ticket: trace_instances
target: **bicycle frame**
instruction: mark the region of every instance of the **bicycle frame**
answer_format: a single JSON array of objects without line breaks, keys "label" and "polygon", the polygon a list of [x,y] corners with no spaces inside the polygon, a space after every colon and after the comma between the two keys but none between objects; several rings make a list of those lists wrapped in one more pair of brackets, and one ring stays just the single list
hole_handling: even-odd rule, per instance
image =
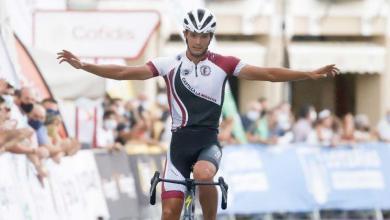
[{"label": "bicycle frame", "polygon": [[167,179],[163,179],[159,177],[160,174],[157,170],[151,180],[150,197],[150,205],[154,205],[156,201],[156,187],[159,182],[165,182],[179,184],[186,186],[186,191],[184,203],[184,209],[183,220],[195,220],[195,190],[197,185],[218,185],[220,188],[222,193],[221,208],[226,210],[227,204],[227,197],[228,185],[224,181],[223,177],[219,177],[218,182],[199,182],[189,178],[183,181],[171,180]]},{"label": "bicycle frame", "polygon": [[190,188],[189,189],[187,185],[187,188],[184,201],[184,209],[183,220],[194,220],[195,218],[195,185],[192,185],[192,183]]}]

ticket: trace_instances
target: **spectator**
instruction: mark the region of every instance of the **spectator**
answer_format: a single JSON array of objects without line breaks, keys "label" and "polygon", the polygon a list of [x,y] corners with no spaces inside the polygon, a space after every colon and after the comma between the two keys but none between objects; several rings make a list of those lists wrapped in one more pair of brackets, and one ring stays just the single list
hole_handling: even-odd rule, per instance
[{"label": "spectator", "polygon": [[111,103],[112,109],[110,109],[116,112],[118,116],[125,116],[126,112],[124,105],[124,103],[122,99],[118,98],[113,98],[115,99],[112,99]]},{"label": "spectator", "polygon": [[291,130],[292,126],[292,125],[294,122],[294,118],[291,111],[291,106],[289,103],[285,102],[282,102],[277,109],[277,113],[276,117],[277,123],[277,127],[284,133],[282,134],[286,133]]},{"label": "spectator", "polygon": [[45,128],[44,124],[46,117],[46,112],[42,105],[38,104],[34,104],[32,109],[30,113],[28,115],[28,123],[35,131],[39,147],[40,146],[41,147],[50,145],[49,139],[46,127]]},{"label": "spectator", "polygon": [[355,129],[354,116],[350,113],[348,113],[343,117],[342,121],[342,125],[341,138],[342,143],[351,144],[352,144],[356,142],[355,133]]},{"label": "spectator", "polygon": [[315,144],[317,145],[319,144],[327,146],[333,146],[335,145],[337,140],[336,135],[334,131],[338,129],[334,127],[336,123],[335,124],[333,117],[331,113],[328,109],[324,109],[326,110],[322,110],[319,114],[318,120],[315,125],[315,129],[308,135],[307,142],[311,144]]},{"label": "spectator", "polygon": [[30,88],[26,87],[22,87],[24,88],[21,88],[20,93],[17,93],[17,98],[15,101],[16,105],[22,110],[22,113],[27,114],[31,112],[33,108],[33,104],[36,103],[36,97],[34,91]]},{"label": "spectator", "polygon": [[278,143],[276,138],[271,136],[269,126],[269,122],[273,120],[269,117],[269,116],[268,112],[264,112],[264,113],[263,116],[256,120],[256,122],[251,126],[246,134],[249,142],[251,143],[264,144],[268,145],[269,144],[274,144]]},{"label": "spectator", "polygon": [[264,97],[262,97],[258,99],[259,104],[260,102],[261,108],[261,112],[260,117],[265,117],[269,110],[268,100]]},{"label": "spectator", "polygon": [[361,114],[357,114],[355,118],[355,129],[356,127],[355,136],[357,141],[362,142],[366,142],[375,140],[375,137],[372,132],[370,126],[370,122],[368,117],[366,116],[368,115]]},{"label": "spectator", "polygon": [[293,135],[291,131],[290,120],[292,120],[291,115],[289,112],[288,108],[286,109],[282,109],[281,106],[272,110],[268,113],[268,120],[269,134],[270,138],[269,139],[273,140],[274,144],[281,144],[290,143],[293,139]]},{"label": "spectator", "polygon": [[250,102],[249,107],[249,109],[241,118],[242,123],[245,131],[249,131],[250,128],[256,125],[253,124],[259,119],[261,110],[261,105],[259,102],[255,101],[252,102]]},{"label": "spectator", "polygon": [[42,99],[42,103],[41,101],[43,107],[45,108],[47,114],[48,113],[56,115],[60,115],[59,106],[58,108],[58,103],[55,99],[51,98],[47,98],[43,100]]},{"label": "spectator", "polygon": [[309,134],[313,131],[313,124],[317,117],[317,114],[314,107],[311,105],[303,105],[299,111],[299,114],[297,122],[293,125],[293,130],[292,128],[294,138],[294,142],[306,142]]},{"label": "spectator", "polygon": [[[10,120],[15,121],[16,127],[18,129],[32,129],[28,124],[27,112],[31,112],[33,107],[33,103],[35,103],[36,99],[34,93],[32,89],[27,87],[22,87],[22,89],[15,91],[15,96],[10,98],[14,100],[14,103],[12,103]],[[38,144],[37,143],[36,135],[31,135],[30,139],[26,140],[15,145],[8,149],[10,152],[20,154],[26,154],[35,166],[40,166],[40,160],[47,157],[48,153],[47,149],[43,148],[37,148]]]},{"label": "spectator", "polygon": [[4,97],[0,96],[0,152],[8,151],[11,148],[25,139],[29,138],[33,133],[34,132],[30,129],[26,128],[19,129],[15,129],[16,125],[16,121],[11,121],[10,114],[11,109],[3,98]]},{"label": "spectator", "polygon": [[116,112],[112,111],[105,111],[103,117],[103,126],[98,132],[97,139],[97,143],[98,147],[106,147],[108,148],[112,147],[115,143],[116,130],[118,125]]},{"label": "spectator", "polygon": [[218,137],[219,142],[220,140],[221,145],[237,144],[240,142],[234,137],[233,133],[234,123],[234,119],[231,117],[223,117],[223,119],[220,125],[220,127]]},{"label": "spectator", "polygon": [[380,141],[381,141],[385,142],[390,143],[390,109],[389,109],[386,114],[386,116],[382,119],[380,121],[377,127],[378,134]]},{"label": "spectator", "polygon": [[161,93],[157,95],[156,99],[156,103],[155,107],[152,112],[152,128],[153,126],[152,138],[156,141],[160,141],[167,142],[167,133],[170,133],[169,124],[170,120],[168,120],[170,116],[169,107],[167,97],[165,94]]}]

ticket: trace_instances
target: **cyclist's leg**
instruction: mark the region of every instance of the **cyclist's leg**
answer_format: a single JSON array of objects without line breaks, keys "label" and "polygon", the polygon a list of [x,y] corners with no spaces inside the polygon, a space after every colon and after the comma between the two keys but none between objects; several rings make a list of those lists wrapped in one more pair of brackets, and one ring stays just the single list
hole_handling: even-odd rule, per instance
[{"label": "cyclist's leg", "polygon": [[[162,220],[179,220],[180,216],[182,210],[184,198],[185,186],[177,184],[162,182]],[[171,146],[171,149],[167,153],[167,157],[164,172],[162,177],[166,179],[179,180],[183,180],[190,177],[190,169],[191,165],[186,163],[191,163],[187,155],[181,151],[175,148],[175,146]],[[174,152],[171,152],[173,147]],[[178,156],[181,155],[181,157]]]},{"label": "cyclist's leg", "polygon": [[[199,156],[197,161],[194,166],[193,171],[194,179],[202,181],[212,181],[218,169],[219,163],[222,155],[220,147],[216,145],[212,145],[211,147],[206,148],[202,150]],[[199,186],[199,197],[203,213],[204,220],[215,220],[217,211],[218,203],[218,194],[216,186]]]},{"label": "cyclist's leg", "polygon": [[183,206],[183,199],[179,198],[171,198],[167,199],[163,199],[162,202],[162,220],[179,220],[180,218],[181,211]]}]

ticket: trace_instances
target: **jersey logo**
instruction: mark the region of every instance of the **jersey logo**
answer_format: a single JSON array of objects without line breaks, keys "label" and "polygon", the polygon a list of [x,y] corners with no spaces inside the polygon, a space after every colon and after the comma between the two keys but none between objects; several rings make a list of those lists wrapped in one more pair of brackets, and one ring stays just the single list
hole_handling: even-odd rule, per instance
[{"label": "jersey logo", "polygon": [[186,199],[185,200],[186,209],[188,209],[192,201],[192,199],[191,195],[187,195]]},{"label": "jersey logo", "polygon": [[208,66],[204,65],[200,67],[200,69],[201,75],[205,76],[209,76],[211,72],[211,68]]},{"label": "jersey logo", "polygon": [[180,73],[183,73],[181,74],[185,76],[189,74],[190,74],[191,71],[189,69],[185,69]]}]

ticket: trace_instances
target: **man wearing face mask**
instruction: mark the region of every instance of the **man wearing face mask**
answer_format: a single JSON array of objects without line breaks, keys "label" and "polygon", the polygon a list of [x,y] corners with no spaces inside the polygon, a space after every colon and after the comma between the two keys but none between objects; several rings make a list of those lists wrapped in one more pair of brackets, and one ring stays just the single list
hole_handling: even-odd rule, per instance
[{"label": "man wearing face mask", "polygon": [[245,131],[249,131],[249,130],[260,116],[261,109],[261,105],[258,102],[254,101],[250,103],[249,109],[246,113],[246,114],[242,116],[242,123]]},{"label": "man wearing face mask", "polygon": [[313,129],[313,124],[317,117],[317,114],[313,106],[309,105],[305,105],[303,106],[302,106],[299,112],[299,117],[297,121],[294,125],[293,128],[294,142],[306,142],[308,136],[311,132]]},{"label": "man wearing face mask", "polygon": [[50,145],[50,142],[48,136],[47,130],[44,124],[46,116],[46,111],[41,104],[34,104],[32,109],[30,113],[28,115],[28,123],[34,130],[36,134],[38,145],[39,146],[46,146]]},{"label": "man wearing face mask", "polygon": [[21,126],[26,126],[28,125],[27,120],[27,115],[31,112],[33,108],[33,104],[36,102],[36,98],[32,89],[28,87],[22,87],[18,92],[17,90],[16,94],[14,102],[19,109],[19,111],[14,112],[18,113],[13,116],[17,119]]},{"label": "man wearing face mask", "polygon": [[115,143],[115,135],[116,129],[118,124],[116,118],[117,117],[114,111],[105,111],[103,117],[103,124],[102,128],[98,130],[97,141],[97,146],[105,148],[106,147],[112,147]]},{"label": "man wearing face mask", "polygon": [[390,108],[387,112],[386,116],[379,122],[378,126],[377,130],[378,128],[379,139],[384,142],[390,143]]},{"label": "man wearing face mask", "polygon": [[[5,101],[10,109],[10,116],[9,120],[14,122],[14,128],[16,129],[23,130],[30,134],[34,132],[28,124],[28,119],[26,113],[23,112],[21,105],[21,99],[24,103],[23,105],[26,110],[32,110],[32,106],[26,102],[35,102],[35,98],[34,94],[31,89],[25,87],[17,92],[14,90],[13,86],[6,82],[5,80],[1,79],[0,84],[5,85],[0,87],[4,88],[0,92]],[[25,141],[10,147],[8,151],[12,153],[19,154],[26,154],[31,160],[38,161],[37,157],[42,158],[46,156],[47,152],[43,149],[37,149],[32,147],[32,143],[34,139],[32,135],[28,135],[29,139]],[[17,95],[15,99],[14,93]]]}]

